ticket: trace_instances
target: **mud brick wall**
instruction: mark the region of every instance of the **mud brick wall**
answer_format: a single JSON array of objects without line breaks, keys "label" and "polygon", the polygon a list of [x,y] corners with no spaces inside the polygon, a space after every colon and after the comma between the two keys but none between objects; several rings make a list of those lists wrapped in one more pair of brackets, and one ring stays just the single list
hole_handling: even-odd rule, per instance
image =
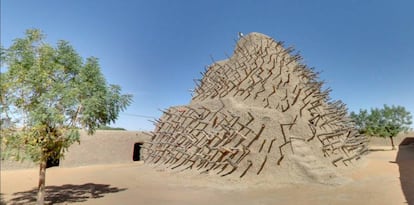
[{"label": "mud brick wall", "polygon": [[[76,143],[72,145],[66,153],[64,158],[59,160],[59,162],[51,166],[69,167],[84,166],[100,164],[126,163],[133,162],[134,148],[135,143],[143,144],[150,139],[149,135],[143,132],[131,131],[107,131],[97,130],[94,135],[87,135],[86,132],[81,132],[80,140],[80,144]],[[23,162],[18,162],[11,160],[1,161],[1,170],[23,169],[38,168],[38,164],[35,164],[27,160]]]},{"label": "mud brick wall", "polygon": [[150,141],[145,147],[145,163],[174,170],[191,170],[212,175],[238,177],[280,174],[285,172],[287,176],[295,173],[305,175],[318,180],[332,178],[335,174],[334,168],[349,165],[357,160],[368,151],[366,137],[358,134],[347,115],[346,105],[340,101],[331,100],[329,96],[330,89],[323,90],[323,81],[318,80],[318,73],[301,63],[301,55],[295,54],[293,48],[285,48],[282,43],[262,34],[252,33],[243,37],[238,41],[233,55],[228,59],[214,63],[205,70],[201,79],[197,80],[192,99],[189,105],[172,107],[164,111],[163,116],[158,120]]},{"label": "mud brick wall", "polygon": [[59,166],[64,167],[71,167],[99,164],[128,163],[133,161],[134,145],[136,143],[143,143],[150,138],[142,132],[124,131],[98,131],[93,135],[88,135],[83,131],[81,135],[81,144],[74,143],[69,149],[64,158],[60,160]]}]

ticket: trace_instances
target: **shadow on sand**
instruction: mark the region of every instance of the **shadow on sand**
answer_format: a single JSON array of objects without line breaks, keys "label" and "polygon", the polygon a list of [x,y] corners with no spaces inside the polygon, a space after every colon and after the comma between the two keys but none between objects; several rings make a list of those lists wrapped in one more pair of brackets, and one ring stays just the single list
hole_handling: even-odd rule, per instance
[{"label": "shadow on sand", "polygon": [[[86,183],[88,184],[76,185],[68,184],[60,186],[46,186],[45,204],[66,203],[82,202],[95,198],[100,198],[109,193],[114,193],[126,190],[127,189],[120,189],[116,187],[109,187],[111,186],[106,184],[102,184]],[[33,189],[31,190],[22,192],[18,192],[13,194],[14,198],[8,201],[9,204],[18,205],[28,204],[32,204],[36,202],[37,193],[37,189]]]},{"label": "shadow on sand", "polygon": [[0,205],[6,205],[6,203],[3,198],[3,194],[1,192],[0,195]]},{"label": "shadow on sand", "polygon": [[400,144],[396,159],[396,163],[397,163],[399,167],[400,177],[401,186],[406,199],[406,203],[408,203],[408,205],[414,205],[414,144],[411,144],[411,143],[407,145],[406,141],[413,141],[414,143],[414,138],[410,137],[409,138],[405,138]]}]

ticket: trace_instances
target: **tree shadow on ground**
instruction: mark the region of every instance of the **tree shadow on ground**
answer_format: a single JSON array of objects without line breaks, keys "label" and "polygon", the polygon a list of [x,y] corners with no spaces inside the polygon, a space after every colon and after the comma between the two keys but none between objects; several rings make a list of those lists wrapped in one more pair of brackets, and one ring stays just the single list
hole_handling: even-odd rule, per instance
[{"label": "tree shadow on ground", "polygon": [[0,193],[0,205],[6,205],[6,203],[3,198],[3,193]]},{"label": "tree shadow on ground", "polygon": [[400,143],[399,149],[397,154],[396,163],[397,163],[399,167],[400,177],[401,186],[406,199],[406,203],[408,203],[408,205],[414,205],[414,144],[409,145],[405,145],[404,141],[411,138],[407,138]]},{"label": "tree shadow on ground", "polygon": [[[121,189],[116,187],[109,187],[111,186],[106,184],[102,184],[86,183],[88,184],[76,185],[68,184],[60,186],[46,186],[45,191],[45,204],[66,203],[82,202],[95,198],[100,198],[109,193],[114,193],[127,190],[124,188]],[[22,192],[18,192],[13,194],[15,197],[8,201],[8,203],[15,205],[31,204],[36,202],[37,196],[37,189],[33,189],[31,190]]]}]

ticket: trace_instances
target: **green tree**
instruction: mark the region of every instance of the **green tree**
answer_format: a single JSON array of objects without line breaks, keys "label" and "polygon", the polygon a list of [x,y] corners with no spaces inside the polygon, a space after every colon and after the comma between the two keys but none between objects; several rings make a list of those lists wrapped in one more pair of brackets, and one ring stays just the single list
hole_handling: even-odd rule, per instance
[{"label": "green tree", "polygon": [[383,109],[375,108],[371,109],[369,114],[367,110],[360,110],[358,114],[351,112],[350,116],[353,120],[361,133],[371,136],[385,137],[389,137],[393,149],[395,149],[393,138],[400,132],[409,130],[411,123],[412,116],[404,107],[400,106],[390,106],[384,105]]},{"label": "green tree", "polygon": [[28,29],[24,38],[17,38],[9,48],[2,48],[1,54],[2,66],[6,69],[1,74],[1,90],[0,106],[2,119],[11,119],[13,126],[3,126],[1,130],[2,146],[4,152],[2,157],[14,157],[19,160],[23,156],[27,156],[34,162],[39,164],[38,204],[44,204],[44,196],[46,169],[46,161],[52,158],[56,159],[62,157],[70,145],[79,141],[79,129],[86,129],[90,135],[100,126],[115,122],[119,113],[125,109],[132,101],[132,96],[121,94],[121,86],[108,84],[100,70],[98,59],[91,56],[84,61],[69,43],[65,41],[59,41],[55,47],[45,42],[45,35],[38,29]]},{"label": "green tree", "polygon": [[102,125],[104,126],[100,126],[100,127],[96,129],[99,130],[113,130],[126,131],[126,129],[121,127],[111,127],[106,125]]}]

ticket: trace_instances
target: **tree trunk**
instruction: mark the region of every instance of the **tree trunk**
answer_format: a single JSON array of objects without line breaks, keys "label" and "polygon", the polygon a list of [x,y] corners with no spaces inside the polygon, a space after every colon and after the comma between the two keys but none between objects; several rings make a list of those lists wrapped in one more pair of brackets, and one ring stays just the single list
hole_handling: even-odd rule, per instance
[{"label": "tree trunk", "polygon": [[46,167],[46,159],[42,159],[40,163],[39,172],[39,181],[38,186],[37,201],[37,205],[44,205],[45,189],[45,185]]},{"label": "tree trunk", "polygon": [[394,144],[393,137],[390,136],[389,139],[390,137],[392,148],[392,150],[395,150],[396,149]]}]

